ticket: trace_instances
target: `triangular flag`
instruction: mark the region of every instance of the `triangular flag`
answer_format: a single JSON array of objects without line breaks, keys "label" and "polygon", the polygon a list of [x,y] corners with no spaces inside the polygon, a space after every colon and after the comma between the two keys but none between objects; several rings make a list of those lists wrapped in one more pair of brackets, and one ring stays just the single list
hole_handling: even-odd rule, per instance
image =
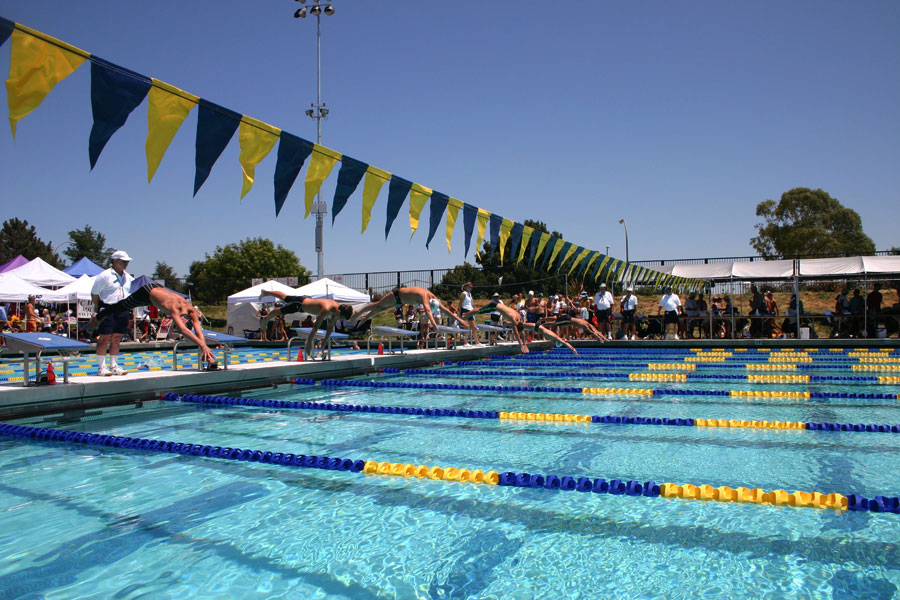
[{"label": "triangular flag", "polygon": [[514,222],[509,219],[504,218],[501,222],[499,237],[499,243],[501,263],[503,265],[506,242],[508,241],[513,229]]},{"label": "triangular flag", "polygon": [[[523,226],[522,238],[519,247],[519,253],[517,259],[517,263],[519,263],[523,260],[526,249],[531,247],[533,251],[533,242],[534,240],[533,235],[534,229],[528,226]],[[528,263],[532,262],[530,257],[529,257]]]},{"label": "triangular flag", "polygon": [[385,230],[385,239],[387,239],[390,230],[412,186],[412,182],[393,174],[390,181]]},{"label": "triangular flag", "polygon": [[478,207],[477,216],[477,230],[478,232],[475,247],[476,255],[480,256],[480,251],[490,217],[491,213]]},{"label": "triangular flag", "polygon": [[15,137],[17,122],[38,107],[53,88],[78,68],[90,55],[86,52],[20,25],[11,34],[11,52],[9,74],[6,84],[9,112],[9,119],[13,137]]},{"label": "triangular flag", "polygon": [[449,198],[447,206],[446,231],[446,241],[449,254],[451,251],[451,240],[459,210],[463,207],[463,203],[455,198]]},{"label": "triangular flag", "polygon": [[392,174],[386,171],[382,170],[370,165],[366,171],[363,194],[362,209],[362,227],[361,232],[365,232],[371,217],[371,211],[384,184],[391,179]]},{"label": "triangular flag", "polygon": [[369,165],[345,155],[341,159],[342,165],[339,171],[337,182],[332,204],[332,222],[334,223],[336,217],[341,211],[346,204],[349,198],[358,187]]},{"label": "triangular flag", "polygon": [[427,249],[435,234],[441,218],[446,210],[449,201],[449,197],[437,191],[433,191],[431,197],[429,219],[429,230],[426,242]]},{"label": "triangular flag", "polygon": [[323,183],[329,175],[337,161],[341,159],[341,154],[323,146],[316,144],[314,146],[312,155],[305,179],[305,210],[304,219],[308,216],[311,210],[313,202]]},{"label": "triangular flag", "polygon": [[543,271],[549,269],[548,262],[556,247],[557,242],[560,240],[554,236],[550,235],[549,239],[546,245],[544,252],[540,257],[541,263],[539,270]]},{"label": "triangular flag", "polygon": [[585,276],[588,271],[596,260],[602,253],[595,251],[591,254],[589,259],[584,261],[581,268],[576,276],[577,279],[585,280]]},{"label": "triangular flag", "polygon": [[552,268],[554,262],[557,256],[565,245],[569,243],[561,238],[557,239],[552,251],[549,262],[547,266],[548,270]]},{"label": "triangular flag", "polygon": [[0,46],[2,46],[12,33],[15,25],[13,21],[10,21],[0,16]]},{"label": "triangular flag", "polygon": [[411,238],[417,230],[419,225],[419,218],[426,202],[433,192],[431,189],[416,183],[413,183],[410,190],[410,201],[409,214],[411,233]]},{"label": "triangular flag", "polygon": [[513,224],[511,231],[510,246],[511,259],[520,256],[519,250],[522,240],[522,234],[524,229],[524,225],[517,222]]},{"label": "triangular flag", "polygon": [[585,248],[581,248],[579,252],[576,256],[571,265],[568,272],[570,276],[574,270],[588,255],[591,251]]},{"label": "triangular flag", "polygon": [[500,229],[503,219],[501,216],[494,214],[490,214],[489,219],[490,241],[490,252],[492,255],[495,251],[499,242]]},{"label": "triangular flag", "polygon": [[231,110],[200,98],[199,104],[196,141],[194,197],[209,176],[211,169],[229,142],[240,123],[241,115]]},{"label": "triangular flag", "polygon": [[295,181],[307,158],[311,154],[314,144],[311,142],[293,135],[287,132],[281,131],[274,176],[274,200],[276,217],[278,216]]},{"label": "triangular flag", "polygon": [[148,94],[148,133],[145,145],[145,153],[147,158],[148,178],[148,183],[151,181],[166,151],[178,130],[192,109],[199,101],[199,97],[195,96],[159,80],[152,79],[153,85]]},{"label": "triangular flag", "polygon": [[551,237],[550,233],[542,232],[540,236],[537,239],[536,247],[533,240],[532,256],[528,259],[532,266],[536,265],[537,260],[540,259],[543,253],[544,249]]},{"label": "triangular flag", "polygon": [[240,148],[239,161],[241,165],[243,174],[241,199],[248,193],[254,183],[255,166],[265,158],[279,139],[280,129],[248,116],[244,115],[241,120],[238,133]]},{"label": "triangular flag", "polygon": [[563,267],[572,256],[575,252],[578,247],[574,244],[566,242],[567,246],[564,246],[561,252],[563,256],[562,260],[558,263],[557,268],[557,273]]},{"label": "triangular flag", "polygon": [[464,257],[467,257],[470,246],[471,238],[475,225],[476,218],[478,213],[478,208],[465,202],[463,206],[464,228],[464,236],[465,246]]},{"label": "triangular flag", "polygon": [[89,138],[89,157],[91,169],[93,169],[103,148],[115,132],[122,127],[130,114],[145,98],[152,84],[149,78],[94,56],[91,60],[91,99],[93,118],[93,125]]}]

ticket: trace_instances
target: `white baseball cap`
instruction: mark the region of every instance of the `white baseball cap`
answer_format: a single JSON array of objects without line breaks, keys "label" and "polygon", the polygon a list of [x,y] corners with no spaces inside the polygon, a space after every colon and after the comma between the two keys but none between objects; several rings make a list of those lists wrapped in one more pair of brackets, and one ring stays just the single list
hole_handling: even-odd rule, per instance
[{"label": "white baseball cap", "polygon": [[531,289],[528,293],[529,296],[534,296],[534,291],[532,290]]},{"label": "white baseball cap", "polygon": [[111,256],[111,260],[120,260],[128,262],[132,260],[130,256],[126,252],[121,250],[116,250]]}]

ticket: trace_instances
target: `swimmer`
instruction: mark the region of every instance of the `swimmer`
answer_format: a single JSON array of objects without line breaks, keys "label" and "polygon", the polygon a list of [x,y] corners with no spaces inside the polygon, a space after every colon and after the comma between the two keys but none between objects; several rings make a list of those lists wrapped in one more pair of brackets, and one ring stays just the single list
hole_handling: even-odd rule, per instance
[{"label": "swimmer", "polygon": [[326,334],[322,344],[322,348],[327,348],[338,318],[350,320],[354,309],[348,304],[340,304],[333,300],[325,298],[317,299],[302,295],[298,296],[289,295],[282,291],[272,290],[260,292],[260,299],[271,295],[282,300],[287,303],[281,307],[273,308],[265,318],[265,323],[280,315],[303,312],[317,317],[306,340],[305,349],[305,355],[312,360],[317,330],[325,323],[326,329]]},{"label": "swimmer", "polygon": [[525,341],[523,333],[525,327],[521,316],[518,311],[504,304],[497,299],[495,299],[481,309],[469,311],[463,314],[463,318],[476,314],[484,314],[498,312],[501,314],[501,322],[505,319],[513,324],[512,329],[515,337],[519,344],[522,353],[527,353],[530,351]]},{"label": "swimmer", "polygon": [[431,300],[435,299],[442,310],[465,327],[465,322],[457,316],[448,308],[442,304],[435,294],[424,288],[418,287],[397,287],[382,296],[379,300],[370,303],[359,309],[353,314],[352,319],[367,320],[382,312],[389,310],[396,306],[405,304],[412,305],[422,304],[431,327],[437,329],[438,325],[430,308]]},{"label": "swimmer", "polygon": [[549,327],[568,326],[572,326],[587,332],[587,333],[603,343],[609,339],[604,335],[588,321],[577,317],[572,317],[567,315],[559,317],[556,321],[548,321],[544,323]]}]

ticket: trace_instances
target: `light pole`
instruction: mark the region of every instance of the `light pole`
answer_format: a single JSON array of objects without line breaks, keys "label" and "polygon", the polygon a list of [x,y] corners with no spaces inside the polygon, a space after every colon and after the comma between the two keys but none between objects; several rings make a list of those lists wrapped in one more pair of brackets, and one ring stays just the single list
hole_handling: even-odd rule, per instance
[{"label": "light pole", "polygon": [[75,244],[71,241],[66,241],[60,243],[56,245],[52,248],[52,255],[56,256],[57,255],[57,251],[64,246],[71,245]]},{"label": "light pole", "polygon": [[626,264],[630,262],[629,258],[628,235],[628,231],[627,224],[624,218],[619,220],[619,224],[621,224],[624,226],[625,236],[626,261]]},{"label": "light pole", "polygon": [[[322,120],[328,117],[329,111],[322,100],[321,61],[321,17],[323,13],[330,16],[334,14],[334,9],[331,3],[324,3],[320,0],[313,0],[308,9],[304,6],[296,10],[294,14],[294,18],[305,18],[309,14],[316,17],[317,25],[317,98],[316,103],[311,105],[312,108],[306,110],[304,114],[317,121],[317,144],[322,145]],[[316,216],[315,245],[317,256],[317,278],[321,280],[324,276],[324,216],[327,212],[327,204],[321,200],[321,192],[319,192],[312,211]],[[306,0],[295,0],[302,4],[306,4]]]}]

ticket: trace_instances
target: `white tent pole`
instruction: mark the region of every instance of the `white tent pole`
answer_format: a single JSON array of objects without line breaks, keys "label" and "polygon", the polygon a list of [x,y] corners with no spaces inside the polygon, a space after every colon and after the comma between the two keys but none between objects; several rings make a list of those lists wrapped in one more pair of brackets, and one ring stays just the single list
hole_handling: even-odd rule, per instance
[{"label": "white tent pole", "polygon": [[795,298],[796,326],[796,338],[800,339],[800,308],[799,281],[800,259],[794,259],[794,279],[793,286]]}]

